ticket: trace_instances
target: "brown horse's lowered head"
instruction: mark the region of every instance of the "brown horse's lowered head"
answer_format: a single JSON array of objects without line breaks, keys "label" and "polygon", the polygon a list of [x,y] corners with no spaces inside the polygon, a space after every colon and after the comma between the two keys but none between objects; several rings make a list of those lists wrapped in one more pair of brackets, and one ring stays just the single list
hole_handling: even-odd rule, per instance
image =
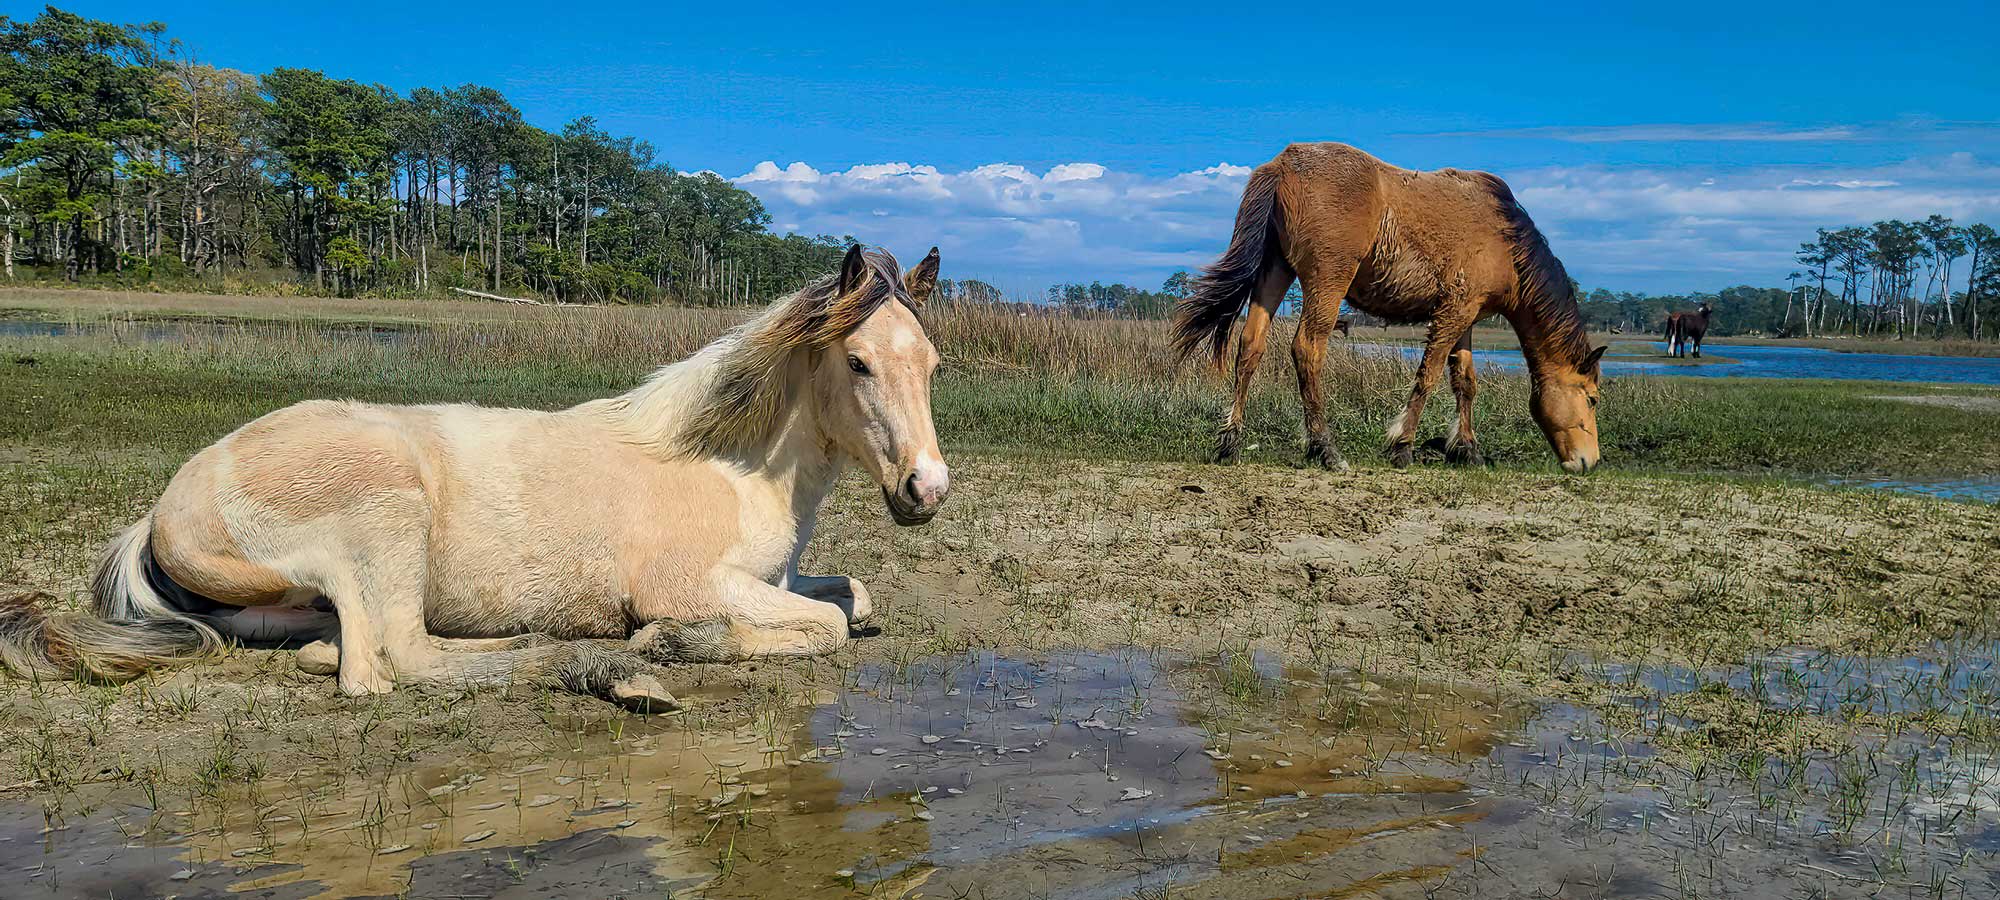
[{"label": "brown horse's lowered head", "polygon": [[1600,397],[1599,388],[1600,360],[1606,348],[1597,346],[1572,365],[1549,365],[1532,375],[1531,408],[1533,417],[1545,435],[1564,470],[1576,474],[1586,473],[1596,466],[1600,457],[1596,410]]}]

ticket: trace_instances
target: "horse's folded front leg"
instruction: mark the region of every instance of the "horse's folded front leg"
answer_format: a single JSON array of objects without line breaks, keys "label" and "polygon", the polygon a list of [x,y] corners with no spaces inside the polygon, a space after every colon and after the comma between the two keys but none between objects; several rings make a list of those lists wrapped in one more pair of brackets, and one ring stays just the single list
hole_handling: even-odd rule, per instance
[{"label": "horse's folded front leg", "polygon": [[[843,645],[849,637],[848,609],[766,583],[745,572],[726,568],[710,578],[711,596],[699,605],[700,617],[660,618],[641,628],[630,640],[630,647],[655,660],[682,662],[727,662],[763,656],[796,656],[824,654]],[[858,600],[865,597],[865,589],[851,596]]]},{"label": "horse's folded front leg", "polygon": [[621,644],[591,640],[561,640],[542,635],[526,635],[512,638],[463,640],[432,639],[437,647],[462,649],[436,649],[431,673],[421,680],[451,686],[529,684],[608,699],[640,712],[667,712],[679,706],[657,677],[652,662]]},{"label": "horse's folded front leg", "polygon": [[846,576],[810,576],[800,575],[792,578],[790,584],[793,591],[802,596],[823,602],[831,603],[841,608],[850,624],[860,625],[873,617],[872,599],[868,590],[862,582]]}]

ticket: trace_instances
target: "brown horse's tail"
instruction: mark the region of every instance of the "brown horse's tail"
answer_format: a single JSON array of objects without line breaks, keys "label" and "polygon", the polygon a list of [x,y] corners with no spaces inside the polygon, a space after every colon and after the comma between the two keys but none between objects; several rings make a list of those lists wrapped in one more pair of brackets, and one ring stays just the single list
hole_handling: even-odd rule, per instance
[{"label": "brown horse's tail", "polygon": [[222,649],[224,640],[206,623],[175,608],[154,586],[155,568],[150,563],[149,539],[151,518],[147,516],[128,528],[109,544],[92,585],[96,608],[89,612],[49,613],[45,606],[48,594],[31,593],[0,599],[0,666],[26,678],[58,677],[122,682],[161,665],[203,659]]},{"label": "brown horse's tail", "polygon": [[1190,295],[1177,305],[1173,321],[1173,344],[1177,360],[1185,361],[1205,344],[1217,368],[1223,366],[1227,341],[1237,315],[1247,303],[1265,268],[1273,234],[1282,214],[1277,201],[1278,171],[1262,166],[1251,175],[1242,197],[1230,245],[1220,259],[1208,266],[1192,282]]}]

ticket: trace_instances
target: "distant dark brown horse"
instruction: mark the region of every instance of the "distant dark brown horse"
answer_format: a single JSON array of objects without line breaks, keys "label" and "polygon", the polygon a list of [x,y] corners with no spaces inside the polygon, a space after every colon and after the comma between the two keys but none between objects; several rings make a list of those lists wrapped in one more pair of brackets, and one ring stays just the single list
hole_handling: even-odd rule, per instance
[{"label": "distant dark brown horse", "polygon": [[1335,469],[1346,466],[1327,432],[1320,375],[1329,336],[1344,298],[1353,307],[1392,322],[1430,322],[1423,357],[1407,406],[1388,426],[1389,457],[1398,467],[1409,465],[1422,408],[1449,364],[1459,417],[1446,443],[1448,459],[1468,464],[1482,461],[1470,419],[1476,384],[1469,335],[1473,323],[1497,313],[1513,324],[1532,375],[1531,411],[1565,470],[1587,472],[1600,458],[1596,421],[1600,349],[1590,347],[1569,277],[1504,181],[1488,173],[1450,169],[1422,172],[1396,168],[1344,143],[1294,144],[1252,174],[1240,204],[1230,248],[1203,271],[1175,312],[1175,346],[1183,359],[1205,348],[1219,370],[1236,315],[1249,305],[1237,350],[1233,404],[1219,434],[1217,460],[1228,461],[1237,455],[1249,386],[1264,349],[1270,319],[1295,278],[1302,282],[1304,302],[1292,354],[1304,407],[1307,459]]},{"label": "distant dark brown horse", "polygon": [[1709,324],[1712,306],[1704,301],[1695,312],[1672,312],[1667,319],[1666,338],[1670,355],[1683,358],[1691,349],[1693,358],[1701,358],[1700,348]]}]

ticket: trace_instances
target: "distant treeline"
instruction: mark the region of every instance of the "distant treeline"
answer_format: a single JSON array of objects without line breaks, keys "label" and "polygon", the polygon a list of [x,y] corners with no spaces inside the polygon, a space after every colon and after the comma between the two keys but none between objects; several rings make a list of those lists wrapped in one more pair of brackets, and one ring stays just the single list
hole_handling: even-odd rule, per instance
[{"label": "distant treeline", "polygon": [[1715,293],[1655,296],[1597,289],[1579,293],[1583,314],[1595,328],[1640,331],[1658,330],[1668,312],[1692,309],[1707,302],[1717,310],[1711,329],[1722,334],[1756,333],[1785,336],[1862,335],[2000,340],[2000,235],[1984,223],[1959,228],[1948,218],[1934,214],[1921,222],[1883,221],[1873,225],[1817,230],[1816,240],[1802,244],[1794,257],[1802,267],[1786,275],[1787,287],[1731,287]]},{"label": "distant treeline", "polygon": [[735,303],[771,298],[833,268],[847,238],[772,235],[759,199],[711,173],[677,173],[644,142],[609,134],[586,116],[553,133],[528,124],[499,91],[476,84],[408,93],[285,67],[259,76],[198,63],[159,23],[133,26],[97,22],[51,7],[29,22],[0,18],[0,250],[10,280],[18,262],[42,276],[221,288],[265,276],[330,292],[415,293],[450,287],[529,292],[572,301]]}]

